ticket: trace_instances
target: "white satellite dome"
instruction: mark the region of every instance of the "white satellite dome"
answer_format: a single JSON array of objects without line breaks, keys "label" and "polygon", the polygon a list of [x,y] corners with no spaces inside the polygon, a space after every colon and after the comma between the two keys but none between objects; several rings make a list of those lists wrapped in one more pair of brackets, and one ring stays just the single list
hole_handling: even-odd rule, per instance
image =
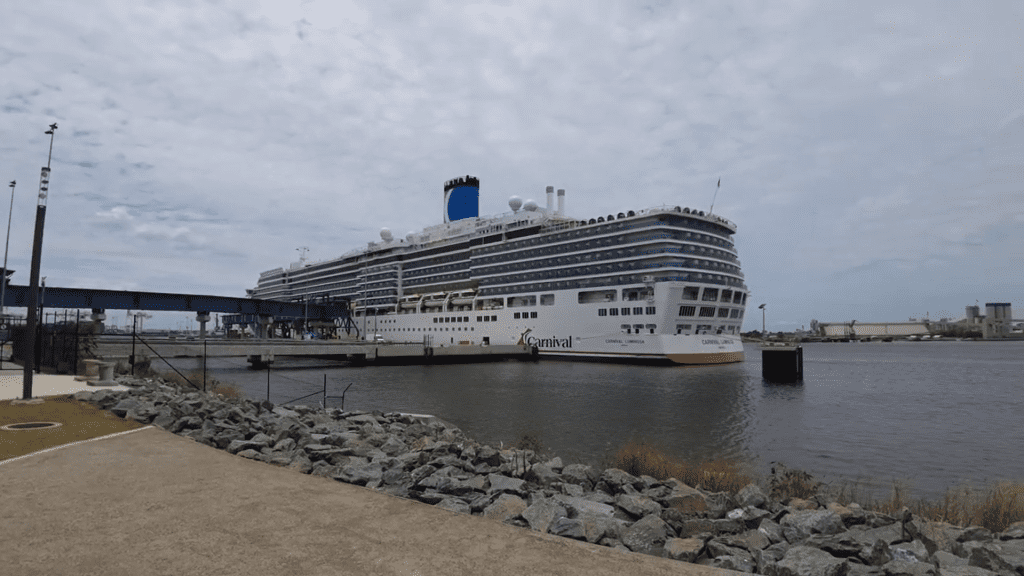
[{"label": "white satellite dome", "polygon": [[509,207],[514,211],[512,212],[517,212],[522,207],[523,203],[522,199],[515,195],[514,195],[509,198],[508,203]]},{"label": "white satellite dome", "polygon": [[409,231],[406,236],[406,240],[411,243],[414,240],[415,236],[415,232],[413,231]]},{"label": "white satellite dome", "polygon": [[538,204],[533,199],[527,199],[523,206],[525,210],[532,212],[536,211],[538,208]]},{"label": "white satellite dome", "polygon": [[385,227],[381,229],[380,234],[382,240],[387,241],[391,241],[393,237],[390,229]]}]

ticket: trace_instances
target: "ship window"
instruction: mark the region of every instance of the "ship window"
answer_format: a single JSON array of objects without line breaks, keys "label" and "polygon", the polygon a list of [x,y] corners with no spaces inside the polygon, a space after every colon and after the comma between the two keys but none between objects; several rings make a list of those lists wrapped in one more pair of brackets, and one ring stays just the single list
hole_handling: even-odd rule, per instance
[{"label": "ship window", "polygon": [[690,324],[684,324],[680,325],[676,325],[676,333],[679,334],[687,333],[687,335],[693,326]]},{"label": "ship window", "polygon": [[679,310],[679,316],[685,317],[690,316],[694,316],[696,312],[696,306],[681,306]]},{"label": "ship window", "polygon": [[546,295],[541,295],[540,302],[541,305],[545,305],[547,306],[554,305],[555,295],[553,294],[544,294]]},{"label": "ship window", "polygon": [[703,295],[703,301],[717,301],[719,289],[709,288],[705,288]]},{"label": "ship window", "polygon": [[602,308],[603,309],[598,309],[598,316],[606,316],[607,314],[607,310]]},{"label": "ship window", "polygon": [[730,318],[738,318],[739,316],[739,310],[737,309],[733,309],[730,314]]},{"label": "ship window", "polygon": [[638,335],[640,332],[644,327],[644,325],[642,324],[637,324],[632,326],[637,330]]},{"label": "ship window", "polygon": [[718,317],[721,318],[727,318],[729,315],[729,311],[731,311],[727,308],[719,308],[718,313]]},{"label": "ship window", "polygon": [[698,299],[699,289],[698,287],[688,286],[684,287],[682,299],[687,300],[695,301]]},{"label": "ship window", "polygon": [[609,314],[612,316],[617,316],[618,314],[618,309],[616,308],[612,308],[609,310]]},{"label": "ship window", "polygon": [[621,315],[625,316],[630,315],[630,309],[631,308],[625,307],[621,309]]},{"label": "ship window", "polygon": [[699,315],[701,317],[714,317],[714,313],[715,309],[714,307],[701,307]]},{"label": "ship window", "polygon": [[433,317],[433,322],[436,323],[438,322],[438,318],[436,316],[434,319]]},{"label": "ship window", "polygon": [[721,301],[727,303],[731,302],[732,296],[732,290],[724,289],[726,290],[722,290]]},{"label": "ship window", "polygon": [[634,307],[633,310],[633,315],[639,315],[643,313],[643,308],[641,307]]},{"label": "ship window", "polygon": [[520,319],[521,313],[517,312],[515,313],[514,314],[514,319]]},{"label": "ship window", "polygon": [[646,310],[646,314],[651,315],[652,315],[656,314],[656,307],[647,307]]},{"label": "ship window", "polygon": [[743,318],[744,314],[744,311],[742,310],[740,310],[739,314],[739,318]]},{"label": "ship window", "polygon": [[[537,318],[537,312],[531,312],[530,314],[530,318]],[[525,313],[524,314],[525,316]]]},{"label": "ship window", "polygon": [[747,299],[747,295],[745,292],[743,295],[742,304],[744,304],[745,306]]},{"label": "ship window", "polygon": [[491,317],[491,321],[497,321],[497,317],[496,315],[492,315]]},{"label": "ship window", "polygon": [[654,334],[657,327],[655,324],[648,324],[647,326],[647,330],[648,328],[650,334]]},{"label": "ship window", "polygon": [[600,290],[598,291],[581,291],[578,295],[578,302],[581,304],[585,303],[612,302],[616,300],[616,290]]}]

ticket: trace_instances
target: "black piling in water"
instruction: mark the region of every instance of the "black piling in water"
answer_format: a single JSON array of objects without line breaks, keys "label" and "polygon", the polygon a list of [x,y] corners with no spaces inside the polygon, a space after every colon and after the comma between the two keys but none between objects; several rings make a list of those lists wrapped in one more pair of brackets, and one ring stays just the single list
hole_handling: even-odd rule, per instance
[{"label": "black piling in water", "polygon": [[775,347],[762,347],[762,376],[765,381],[776,383],[794,383],[803,381],[803,355],[801,346],[775,346]]}]

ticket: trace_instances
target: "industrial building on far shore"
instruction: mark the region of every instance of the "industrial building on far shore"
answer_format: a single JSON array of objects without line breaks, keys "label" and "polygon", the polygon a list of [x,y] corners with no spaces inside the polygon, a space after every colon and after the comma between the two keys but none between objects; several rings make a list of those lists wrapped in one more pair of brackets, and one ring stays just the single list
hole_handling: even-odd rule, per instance
[{"label": "industrial building on far shore", "polygon": [[957,320],[943,318],[936,320],[911,318],[906,322],[860,322],[856,320],[848,322],[825,322],[811,321],[811,333],[815,336],[827,339],[920,339],[943,336],[956,337],[971,337],[987,339],[1001,339],[1024,338],[1024,320],[1013,320],[1011,303],[985,303],[985,315],[980,314],[980,306],[966,306],[964,318]]}]

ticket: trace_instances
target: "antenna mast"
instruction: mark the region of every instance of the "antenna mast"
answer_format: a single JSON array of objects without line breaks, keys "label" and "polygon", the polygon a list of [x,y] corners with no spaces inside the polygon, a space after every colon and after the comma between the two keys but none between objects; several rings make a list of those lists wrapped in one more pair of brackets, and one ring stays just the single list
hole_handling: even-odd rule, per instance
[{"label": "antenna mast", "polygon": [[717,196],[717,191],[720,189],[721,179],[719,179],[713,199],[709,212],[709,216],[713,211],[713,207]]}]

